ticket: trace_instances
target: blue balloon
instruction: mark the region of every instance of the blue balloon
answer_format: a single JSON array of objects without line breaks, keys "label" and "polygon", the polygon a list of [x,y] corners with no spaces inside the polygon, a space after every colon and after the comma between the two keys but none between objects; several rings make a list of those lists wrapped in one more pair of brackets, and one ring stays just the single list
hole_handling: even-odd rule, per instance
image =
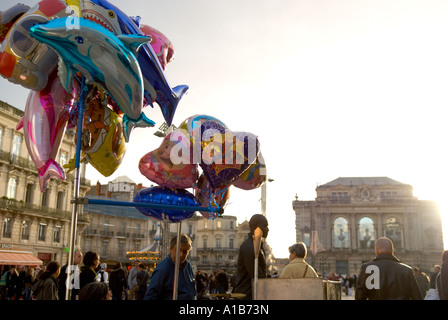
[{"label": "blue balloon", "polygon": [[56,51],[63,63],[59,63],[58,75],[65,90],[70,92],[73,78],[77,72],[81,72],[89,82],[94,82],[106,90],[117,103],[124,113],[123,122],[125,127],[124,136],[128,142],[130,133],[134,127],[141,127],[154,126],[154,122],[146,117],[143,111],[143,79],[139,64],[135,56],[139,47],[151,39],[141,35],[121,35],[117,36],[100,25],[85,19],[78,18],[72,26],[73,16],[51,20],[46,23],[33,25],[30,29],[30,35],[42,43],[46,44]]},{"label": "blue balloon", "polygon": [[[183,189],[178,189],[175,191],[165,187],[155,186],[139,191],[134,198],[134,202],[159,205],[163,208],[140,207],[136,206],[136,209],[146,216],[158,220],[166,222],[179,222],[183,220],[191,218],[196,210],[201,205],[195,199],[194,195]],[[189,210],[174,208],[175,206],[188,207],[196,208],[195,209]]]},{"label": "blue balloon", "polygon": [[[188,91],[189,87],[186,85],[180,85],[173,88],[170,87],[157,57],[149,43],[142,46],[139,50],[137,58],[145,81],[145,90],[144,95],[148,103],[152,105],[152,101],[156,101],[160,107],[166,123],[170,126],[172,122],[178,104],[183,95]],[[90,0],[91,2],[108,10],[114,11],[117,18],[122,33],[130,35],[145,35],[139,28],[139,19],[132,19],[118,8],[112,4],[105,0]],[[94,11],[89,9],[89,15],[94,15]]]}]

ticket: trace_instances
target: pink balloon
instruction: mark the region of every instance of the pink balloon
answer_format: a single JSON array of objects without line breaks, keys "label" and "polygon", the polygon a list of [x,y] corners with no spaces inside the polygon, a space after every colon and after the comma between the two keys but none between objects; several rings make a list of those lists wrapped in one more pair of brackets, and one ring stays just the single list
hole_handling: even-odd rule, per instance
[{"label": "pink balloon", "polygon": [[[191,146],[189,139],[182,132],[173,132],[163,139],[163,141],[159,148],[148,153],[141,158],[139,162],[139,169],[142,174],[151,181],[163,187],[167,187],[171,189],[182,189],[195,187],[198,176],[198,165],[192,163],[190,150]],[[172,152],[173,148],[178,148],[173,151],[182,150],[181,153]]]},{"label": "pink balloon", "polygon": [[164,71],[168,63],[174,59],[174,48],[170,40],[166,36],[156,29],[151,27],[147,25],[141,25],[140,30],[146,35],[152,37],[150,44],[157,56],[161,66]]},{"label": "pink balloon", "polygon": [[67,122],[70,115],[67,106],[74,102],[66,101],[67,94],[60,84],[56,72],[51,75],[47,87],[40,91],[30,91],[26,105],[23,121],[23,127],[26,145],[31,158],[39,172],[39,180],[41,192],[45,191],[52,176],[63,180],[65,179],[65,172],[55,160],[65,133]]}]

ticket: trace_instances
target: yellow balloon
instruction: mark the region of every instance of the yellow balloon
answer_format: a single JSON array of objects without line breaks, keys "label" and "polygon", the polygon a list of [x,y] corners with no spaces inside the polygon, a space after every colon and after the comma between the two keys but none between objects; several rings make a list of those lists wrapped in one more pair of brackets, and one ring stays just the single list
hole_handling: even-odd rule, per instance
[{"label": "yellow balloon", "polygon": [[80,17],[82,16],[81,11],[81,7],[80,0],[66,0],[65,3],[75,12],[76,16]]}]

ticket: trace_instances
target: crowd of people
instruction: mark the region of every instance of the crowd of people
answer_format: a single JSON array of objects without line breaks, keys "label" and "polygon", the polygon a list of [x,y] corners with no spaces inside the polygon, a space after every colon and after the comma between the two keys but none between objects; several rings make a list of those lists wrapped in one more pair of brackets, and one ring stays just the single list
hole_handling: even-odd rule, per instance
[{"label": "crowd of people", "polygon": [[[192,247],[192,240],[185,233],[179,236],[180,242],[177,246],[178,236],[171,239],[168,257],[160,262],[150,275],[144,262],[135,261],[129,272],[119,263],[108,271],[106,263],[100,264],[100,257],[96,252],[88,251],[83,255],[81,251],[75,251],[70,280],[71,288],[66,289],[67,265],[61,267],[58,262],[52,261],[45,266],[34,268],[24,266],[8,268],[0,277],[0,300],[64,300],[69,297],[73,300],[193,300],[212,299],[216,294],[239,293],[242,299],[252,300],[252,285],[256,273],[260,279],[270,277],[267,268],[265,254],[265,240],[269,231],[267,218],[262,215],[253,215],[249,222],[250,232],[240,247],[238,256],[237,271],[230,279],[224,268],[210,274],[200,271],[193,275],[193,267],[187,258]],[[319,278],[340,282],[344,293],[351,297],[354,291],[356,300],[422,300],[448,300],[448,250],[442,251],[441,265],[435,265],[433,271],[429,276],[418,268],[413,268],[401,262],[394,254],[393,242],[389,238],[381,237],[375,243],[375,258],[363,264],[358,275],[324,274],[320,277],[315,269],[306,261],[307,247],[302,241],[289,247],[289,262],[277,278]],[[255,234],[261,234],[258,253],[258,272],[255,272],[255,259],[254,240]],[[174,290],[176,262],[178,266],[177,288]]]}]

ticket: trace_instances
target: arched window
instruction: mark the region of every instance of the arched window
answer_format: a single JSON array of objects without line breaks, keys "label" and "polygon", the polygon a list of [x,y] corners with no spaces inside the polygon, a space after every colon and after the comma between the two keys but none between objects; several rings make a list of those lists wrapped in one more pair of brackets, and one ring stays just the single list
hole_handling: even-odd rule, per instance
[{"label": "arched window", "polygon": [[350,246],[350,235],[348,226],[348,222],[345,218],[341,217],[339,217],[334,220],[333,229],[333,247],[336,248],[349,248]]},{"label": "arched window", "polygon": [[400,249],[403,247],[402,238],[402,229],[401,224],[397,218],[395,217],[391,217],[386,220],[386,225],[385,236],[391,239],[393,243],[395,249]]},{"label": "arched window", "polygon": [[360,248],[363,249],[374,249],[375,242],[376,236],[374,225],[374,223],[372,219],[368,217],[364,217],[360,219],[359,224],[359,236]]}]

